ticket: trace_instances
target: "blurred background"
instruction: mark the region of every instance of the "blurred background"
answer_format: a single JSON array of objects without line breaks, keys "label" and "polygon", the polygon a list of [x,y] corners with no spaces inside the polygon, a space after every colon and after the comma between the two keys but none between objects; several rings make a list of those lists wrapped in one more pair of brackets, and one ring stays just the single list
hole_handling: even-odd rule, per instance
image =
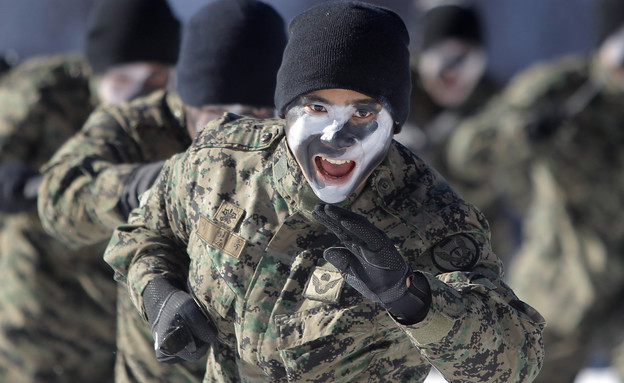
[{"label": "blurred background", "polygon": [[[595,39],[591,32],[593,0],[475,0],[487,28],[487,43],[490,53],[488,73],[494,78],[503,81],[533,62],[558,56],[567,53],[584,53],[593,49]],[[70,51],[81,51],[84,41],[84,32],[92,0],[0,0],[0,52],[13,51],[20,60],[34,55]],[[416,3],[412,0],[374,0],[370,2],[387,6],[401,15],[410,29],[413,42],[417,39],[418,22],[416,18]],[[272,5],[288,20],[305,9],[324,0],[265,0]],[[211,0],[170,0],[171,5],[182,21],[188,20],[194,11]]]},{"label": "blurred background", "polygon": [[[595,0],[473,0],[485,24],[486,38],[486,47],[489,54],[487,73],[491,78],[503,83],[509,80],[512,76],[533,63],[568,54],[587,54],[596,48],[596,38],[592,31],[594,25],[593,10]],[[33,56],[67,52],[83,52],[85,30],[93,0],[0,0],[0,53],[16,63]],[[415,0],[368,0],[370,2],[391,8],[401,15],[409,29],[413,45],[417,44],[419,35],[418,4]],[[262,0],[274,6],[288,22],[300,12],[326,0]],[[576,383],[618,383],[616,375],[598,361],[590,369],[586,369],[577,379]],[[212,0],[169,0],[174,11],[184,23],[194,12]],[[438,374],[432,373],[427,383],[444,382]]]}]

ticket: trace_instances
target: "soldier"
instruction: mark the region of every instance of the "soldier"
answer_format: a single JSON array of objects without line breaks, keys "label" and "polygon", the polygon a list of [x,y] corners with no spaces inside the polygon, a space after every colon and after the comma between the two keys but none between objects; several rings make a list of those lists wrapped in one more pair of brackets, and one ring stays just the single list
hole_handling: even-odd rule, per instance
[{"label": "soldier", "polygon": [[502,281],[500,261],[490,249],[487,223],[479,211],[462,200],[429,166],[391,138],[408,118],[410,84],[408,34],[399,16],[387,9],[360,2],[328,2],[311,9],[293,19],[277,82],[275,104],[283,119],[260,120],[228,114],[205,127],[188,150],[169,159],[152,188],[142,197],[142,205],[130,215],[129,224],[117,227],[105,254],[105,259],[126,282],[134,304],[150,324],[158,357],[187,359],[208,353],[205,381],[408,381],[423,382],[433,364],[450,381],[475,382],[530,382],[538,372],[542,361],[541,315],[520,301]]},{"label": "soldier", "polygon": [[523,220],[523,243],[508,272],[509,282],[518,294],[544,314],[549,324],[544,333],[546,352],[544,367],[536,382],[573,382],[579,370],[584,367],[591,352],[600,348],[624,379],[624,359],[621,300],[624,296],[624,226],[622,219],[624,184],[620,175],[624,160],[622,155],[624,106],[624,3],[618,0],[601,1],[598,10],[601,44],[592,58],[567,57],[535,65],[515,77],[501,96],[484,111],[460,127],[451,143],[453,170],[479,183],[490,177],[528,212]]},{"label": "soldier", "polygon": [[483,39],[482,23],[476,10],[467,3],[443,1],[425,8],[422,17],[422,32],[417,56],[412,69],[412,92],[410,100],[410,108],[411,112],[405,127],[396,139],[440,170],[445,177],[442,152],[448,136],[461,120],[479,110],[498,89],[492,80],[484,75],[487,63],[487,54]]},{"label": "soldier", "polygon": [[423,3],[422,30],[418,54],[412,69],[412,92],[410,100],[410,115],[405,127],[395,138],[439,171],[464,199],[474,204],[483,211],[492,227],[492,246],[496,253],[505,259],[517,243],[514,221],[515,214],[507,203],[483,183],[473,184],[453,175],[447,170],[446,158],[447,142],[461,121],[479,111],[498,90],[499,86],[485,74],[487,55],[484,42],[483,25],[476,8],[467,2],[445,1],[432,4]]},{"label": "soldier", "polygon": [[[39,199],[39,210],[43,225],[49,232],[74,248],[108,241],[115,227],[125,222],[130,211],[138,205],[140,195],[149,187],[160,170],[163,160],[176,153],[184,151],[207,122],[227,112],[263,117],[274,116],[273,98],[276,77],[286,40],[284,21],[274,9],[264,3],[253,0],[219,0],[208,4],[197,12],[185,27],[176,72],[178,92],[159,91],[128,104],[100,108],[94,112],[80,132],[67,141],[44,168],[44,178]],[[205,369],[205,360],[175,365],[158,363],[155,357],[151,332],[131,303],[125,285],[119,285],[117,328],[116,382],[155,382],[202,381]]]},{"label": "soldier", "polygon": [[[10,382],[110,382],[113,378],[115,343],[115,290],[110,269],[101,259],[104,245],[73,251],[45,233],[38,218],[35,201],[41,179],[36,170],[49,159],[65,140],[78,131],[98,102],[109,103],[140,94],[137,90],[164,86],[176,60],[179,43],[179,25],[165,1],[143,0],[104,0],[94,8],[87,38],[87,60],[78,55],[62,55],[29,59],[8,71],[1,80],[0,93],[0,258],[0,380]],[[137,30],[150,35],[136,35]]]}]

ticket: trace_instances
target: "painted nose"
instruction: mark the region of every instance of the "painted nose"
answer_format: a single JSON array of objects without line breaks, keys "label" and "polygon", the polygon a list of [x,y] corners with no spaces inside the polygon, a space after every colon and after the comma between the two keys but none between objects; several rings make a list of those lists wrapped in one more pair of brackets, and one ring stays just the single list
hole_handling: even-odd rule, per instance
[{"label": "painted nose", "polygon": [[345,129],[349,124],[335,121],[332,125],[325,129],[325,131],[321,137],[321,141],[325,144],[331,147],[336,148],[346,148],[355,145],[355,139],[354,135],[348,132],[349,129]]}]

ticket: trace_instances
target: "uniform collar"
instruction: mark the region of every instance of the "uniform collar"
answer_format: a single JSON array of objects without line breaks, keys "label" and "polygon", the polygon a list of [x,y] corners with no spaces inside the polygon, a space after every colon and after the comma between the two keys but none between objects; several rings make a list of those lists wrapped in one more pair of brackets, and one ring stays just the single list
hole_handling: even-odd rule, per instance
[{"label": "uniform collar", "polygon": [[[403,177],[394,173],[398,171],[408,172],[404,157],[401,153],[397,143],[393,141],[389,151],[383,162],[376,168],[362,187],[358,190],[350,194],[346,200],[335,205],[349,209],[357,205],[375,203],[379,202],[385,207],[395,211],[393,207],[400,210],[401,201],[394,201],[395,197],[399,195],[399,191],[405,192]],[[275,189],[289,205],[290,214],[299,213],[306,217],[311,219],[310,213],[316,204],[323,203],[314,193],[306,179],[287,145],[284,137],[274,153],[273,164],[273,180]]]}]

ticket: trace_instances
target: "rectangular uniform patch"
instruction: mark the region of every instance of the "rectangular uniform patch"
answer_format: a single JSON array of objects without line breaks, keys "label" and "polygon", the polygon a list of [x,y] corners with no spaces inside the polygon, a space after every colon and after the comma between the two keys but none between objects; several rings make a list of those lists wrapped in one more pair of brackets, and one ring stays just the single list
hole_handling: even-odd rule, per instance
[{"label": "rectangular uniform patch", "polygon": [[343,278],[339,272],[326,269],[320,267],[316,267],[306,285],[303,296],[306,298],[331,303],[338,303],[344,282]]},{"label": "rectangular uniform patch", "polygon": [[222,201],[216,213],[215,220],[231,230],[235,230],[237,226],[242,218],[244,214],[244,210],[226,201]]},{"label": "rectangular uniform patch", "polygon": [[241,237],[233,233],[202,216],[201,215],[197,234],[205,241],[209,244],[221,250],[227,254],[238,259],[246,244],[246,241]]}]

